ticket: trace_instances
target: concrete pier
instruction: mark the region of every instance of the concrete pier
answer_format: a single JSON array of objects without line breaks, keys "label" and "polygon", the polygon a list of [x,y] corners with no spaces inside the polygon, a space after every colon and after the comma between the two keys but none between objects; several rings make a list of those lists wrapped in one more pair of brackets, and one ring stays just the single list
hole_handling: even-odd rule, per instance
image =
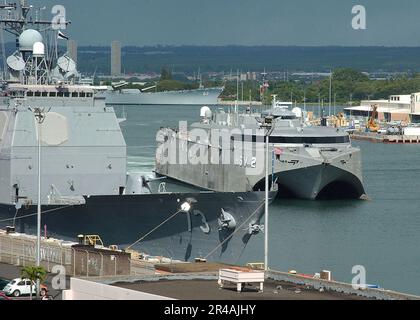
[{"label": "concrete pier", "polygon": [[420,136],[395,135],[380,134],[376,133],[366,132],[355,132],[351,134],[351,138],[356,140],[368,141],[377,143],[398,144],[420,144]]}]

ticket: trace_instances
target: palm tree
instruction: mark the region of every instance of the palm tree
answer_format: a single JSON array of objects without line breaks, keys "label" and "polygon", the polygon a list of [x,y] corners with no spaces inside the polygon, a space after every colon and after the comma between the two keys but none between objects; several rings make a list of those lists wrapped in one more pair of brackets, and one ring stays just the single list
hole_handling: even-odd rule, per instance
[{"label": "palm tree", "polygon": [[[32,284],[37,282],[38,279],[40,283],[41,283],[45,280],[47,272],[46,271],[43,267],[32,266],[28,266],[23,268],[21,272],[21,276],[23,279],[27,279],[31,281],[30,288],[30,300],[32,300],[33,291],[32,288]],[[39,288],[36,289],[39,290]]]}]

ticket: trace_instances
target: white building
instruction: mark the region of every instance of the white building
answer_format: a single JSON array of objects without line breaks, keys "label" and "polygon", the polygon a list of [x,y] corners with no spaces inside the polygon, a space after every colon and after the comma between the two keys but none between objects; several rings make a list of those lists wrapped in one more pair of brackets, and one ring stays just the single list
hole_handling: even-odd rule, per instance
[{"label": "white building", "polygon": [[[344,109],[345,115],[351,118],[362,119],[367,119],[371,114],[373,109],[372,106],[375,105],[377,106],[378,120],[388,122],[399,121],[409,123],[410,121],[410,114],[413,113],[413,97],[417,95],[416,93],[412,95],[391,95],[388,100],[362,100],[360,106],[350,107]],[[419,113],[420,111],[420,93],[418,93],[419,109],[418,107]],[[420,112],[418,117],[420,118]]]},{"label": "white building", "polygon": [[120,76],[122,68],[121,67],[121,42],[117,41],[113,41],[111,47],[111,76]]}]

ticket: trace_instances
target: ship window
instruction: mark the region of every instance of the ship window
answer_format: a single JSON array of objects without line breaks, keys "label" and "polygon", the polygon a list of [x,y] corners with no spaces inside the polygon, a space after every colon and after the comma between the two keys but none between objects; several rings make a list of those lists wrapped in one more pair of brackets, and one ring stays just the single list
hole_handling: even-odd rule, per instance
[{"label": "ship window", "polygon": [[48,96],[48,92],[42,92],[42,97],[47,97]]},{"label": "ship window", "polygon": [[80,92],[79,96],[82,98],[84,98],[86,96],[85,92]]},{"label": "ship window", "polygon": [[68,92],[64,92],[64,97],[70,97],[70,93]]},{"label": "ship window", "polygon": [[56,92],[50,92],[50,97],[56,97]]},{"label": "ship window", "polygon": [[59,97],[63,97],[64,96],[64,92],[58,92],[57,95]]},{"label": "ship window", "polygon": [[41,92],[37,91],[36,93],[35,91],[35,97],[40,97],[41,96]]},{"label": "ship window", "polygon": [[94,95],[92,93],[88,93],[85,95],[89,98],[90,98]]},{"label": "ship window", "polygon": [[28,91],[27,94],[28,97],[32,97],[33,96],[33,92],[32,91]]},{"label": "ship window", "polygon": [[73,98],[77,98],[78,97],[78,93],[76,92],[72,92],[72,96]]}]

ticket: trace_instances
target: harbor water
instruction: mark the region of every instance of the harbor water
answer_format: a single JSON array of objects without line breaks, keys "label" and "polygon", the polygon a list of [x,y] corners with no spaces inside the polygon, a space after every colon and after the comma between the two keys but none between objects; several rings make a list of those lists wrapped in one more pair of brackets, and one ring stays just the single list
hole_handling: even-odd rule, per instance
[{"label": "harbor water", "polygon": [[[359,146],[362,150],[364,181],[369,200],[314,201],[279,199],[270,206],[269,230],[270,248],[269,265],[271,269],[282,270],[295,270],[299,273],[313,274],[325,269],[332,271],[333,278],[338,281],[351,282],[356,275],[352,273],[354,266],[363,266],[366,271],[366,283],[378,285],[383,288],[420,295],[420,163],[419,159],[420,145],[388,145],[354,141],[354,145]],[[199,106],[119,106],[115,108],[118,115],[126,114],[127,121],[123,122],[121,126],[128,145],[128,171],[150,174],[154,169],[155,137],[157,130],[163,126],[177,127],[180,120],[187,121],[189,125],[199,119]],[[263,261],[263,241],[264,235],[260,234],[257,241],[250,242],[246,257],[242,256],[238,263],[257,262]]]}]

